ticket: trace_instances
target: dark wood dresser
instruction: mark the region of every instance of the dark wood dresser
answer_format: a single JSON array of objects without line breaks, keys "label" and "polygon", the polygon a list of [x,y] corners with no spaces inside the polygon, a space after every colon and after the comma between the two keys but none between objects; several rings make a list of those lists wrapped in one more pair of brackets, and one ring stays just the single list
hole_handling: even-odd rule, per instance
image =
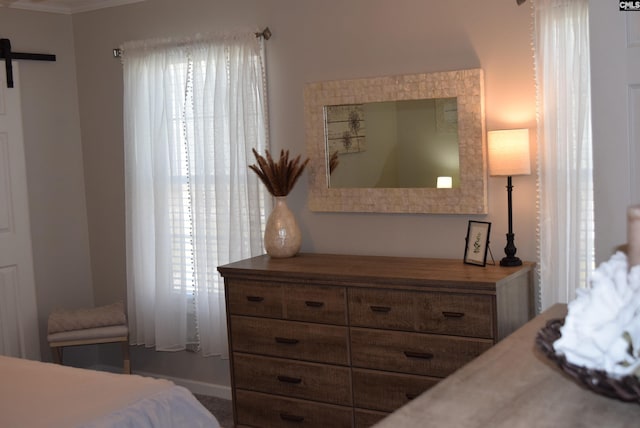
[{"label": "dark wood dresser", "polygon": [[265,255],[218,267],[225,283],[234,419],[237,427],[366,427],[375,423],[479,355],[533,317],[533,263],[512,267],[466,265],[460,260],[315,254],[300,254],[293,258],[275,259]]}]

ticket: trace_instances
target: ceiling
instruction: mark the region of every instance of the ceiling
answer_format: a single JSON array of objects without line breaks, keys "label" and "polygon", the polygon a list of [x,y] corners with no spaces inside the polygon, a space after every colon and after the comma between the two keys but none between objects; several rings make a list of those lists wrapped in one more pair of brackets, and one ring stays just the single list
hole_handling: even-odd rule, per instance
[{"label": "ceiling", "polygon": [[70,14],[117,6],[140,2],[145,0],[0,0],[0,7],[6,7],[29,10],[58,13],[66,14]]}]

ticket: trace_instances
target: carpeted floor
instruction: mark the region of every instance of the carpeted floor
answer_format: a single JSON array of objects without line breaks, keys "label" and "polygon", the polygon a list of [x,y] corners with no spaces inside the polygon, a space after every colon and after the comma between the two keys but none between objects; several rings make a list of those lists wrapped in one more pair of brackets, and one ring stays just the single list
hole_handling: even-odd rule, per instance
[{"label": "carpeted floor", "polygon": [[219,422],[222,428],[233,428],[233,414],[231,401],[215,397],[195,394],[194,395],[200,402],[206,408],[214,415]]}]

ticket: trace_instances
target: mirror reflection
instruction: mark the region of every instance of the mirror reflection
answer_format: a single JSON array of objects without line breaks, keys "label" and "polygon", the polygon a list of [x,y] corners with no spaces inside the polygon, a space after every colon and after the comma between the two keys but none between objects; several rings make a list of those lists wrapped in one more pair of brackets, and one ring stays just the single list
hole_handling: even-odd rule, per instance
[{"label": "mirror reflection", "polygon": [[[308,207],[310,211],[336,212],[419,213],[448,214],[487,214],[487,197],[483,71],[479,68],[473,69],[305,83],[304,93],[305,107],[305,130],[309,163]],[[426,143],[427,137],[436,137],[436,142]],[[409,147],[419,149],[410,152]]]},{"label": "mirror reflection", "polygon": [[460,182],[459,159],[457,97],[448,97],[324,106],[325,127],[328,179],[330,188],[434,188],[438,187],[457,188]]}]

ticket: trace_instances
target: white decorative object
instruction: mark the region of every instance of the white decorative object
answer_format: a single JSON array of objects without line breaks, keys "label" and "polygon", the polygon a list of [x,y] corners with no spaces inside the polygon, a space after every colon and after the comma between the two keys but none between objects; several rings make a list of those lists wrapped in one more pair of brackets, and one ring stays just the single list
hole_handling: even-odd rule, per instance
[{"label": "white decorative object", "polygon": [[625,253],[617,252],[608,261],[601,264],[593,273],[590,280],[591,289],[577,289],[577,298],[568,304],[568,314],[560,331],[562,335],[553,345],[557,354],[564,355],[569,363],[607,372],[610,377],[617,378],[634,374],[640,377],[640,266],[633,266],[630,270]]},{"label": "white decorative object", "polygon": [[286,203],[286,197],[275,197],[276,203],[274,208],[267,221],[264,238],[265,249],[268,255],[275,258],[283,258],[295,256],[301,248],[301,233],[294,215],[288,207]]}]

